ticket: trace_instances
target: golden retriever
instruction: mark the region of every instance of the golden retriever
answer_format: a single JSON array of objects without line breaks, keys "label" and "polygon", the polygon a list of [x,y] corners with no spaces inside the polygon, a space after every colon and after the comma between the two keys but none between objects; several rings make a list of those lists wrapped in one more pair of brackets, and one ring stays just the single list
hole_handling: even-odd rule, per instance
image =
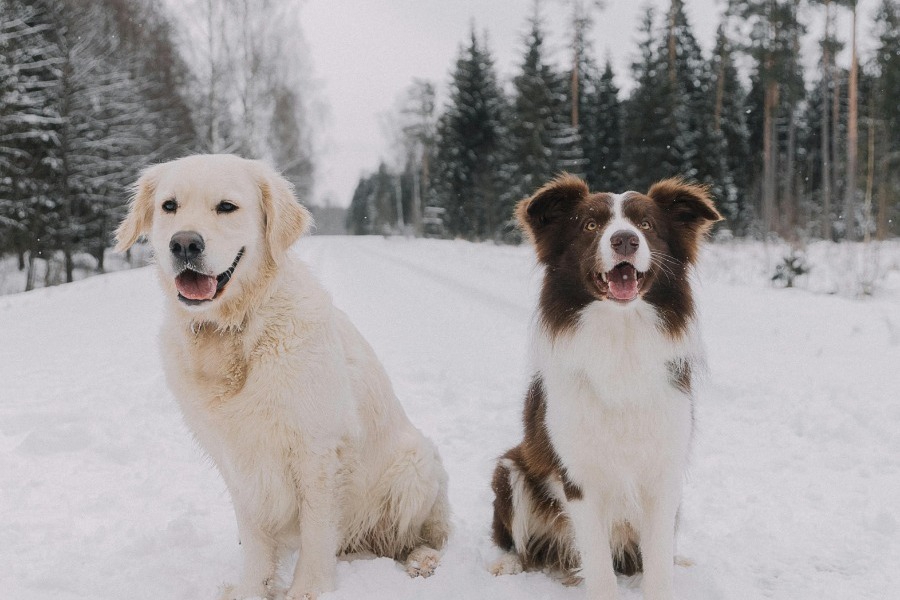
[{"label": "golden retriever", "polygon": [[116,232],[117,250],[124,251],[146,235],[154,251],[158,275],[167,305],[160,339],[167,381],[189,426],[222,475],[232,497],[243,554],[243,573],[237,585],[225,587],[223,599],[272,597],[279,554],[300,549],[287,599],[309,599],[334,588],[337,554],[364,551],[404,561],[411,576],[432,574],[449,531],[447,476],[435,446],[409,421],[372,349],[303,264],[288,249],[311,225],[310,213],[297,202],[289,183],[266,164],[229,155],[196,155],[148,168],[138,180],[128,213]]}]

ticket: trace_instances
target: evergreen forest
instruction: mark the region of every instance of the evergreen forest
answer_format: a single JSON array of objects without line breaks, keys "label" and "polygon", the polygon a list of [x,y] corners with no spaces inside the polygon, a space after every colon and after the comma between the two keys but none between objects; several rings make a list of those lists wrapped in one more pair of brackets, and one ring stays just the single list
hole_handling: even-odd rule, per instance
[{"label": "evergreen forest", "polygon": [[312,185],[313,169],[304,48],[290,23],[298,21],[298,0],[219,0],[215,2],[187,2],[181,7],[191,24],[191,36],[158,3],[144,0],[0,0],[0,255],[17,255],[18,269],[27,271],[25,290],[35,286],[36,261],[61,263],[61,273],[45,269],[46,284],[72,280],[77,263],[88,261],[91,270],[104,271],[104,255],[130,195],[130,187],[145,166],[197,152],[231,152],[272,162],[305,195]]},{"label": "evergreen forest", "polygon": [[[666,11],[647,10],[642,19],[630,74],[615,73],[610,59],[600,60],[587,40],[593,20],[603,18],[603,3],[571,2],[570,39],[563,40],[568,56],[560,61],[551,56],[539,2],[527,24],[519,68],[507,79],[497,71],[487,38],[472,27],[451,70],[446,103],[438,108],[434,84],[416,79],[405,93],[395,121],[403,158],[398,165],[381,164],[373,174],[360,178],[346,219],[350,233],[399,233],[515,243],[521,238],[512,220],[513,206],[563,170],[584,177],[594,191],[646,190],[654,181],[676,175],[709,185],[725,218],[716,235],[762,239],[773,236],[795,243],[810,239],[843,240],[885,239],[900,234],[900,7],[896,0],[881,0],[873,17],[875,53],[859,56],[854,0],[728,0],[711,52],[704,52],[685,13],[685,0],[671,0]],[[801,16],[821,16],[825,24],[813,73],[800,53],[800,39],[808,32]],[[837,31],[838,17],[848,18],[854,27]],[[634,84],[626,95],[618,86],[625,77]],[[835,58],[843,51],[850,56],[849,64],[841,66]]]}]

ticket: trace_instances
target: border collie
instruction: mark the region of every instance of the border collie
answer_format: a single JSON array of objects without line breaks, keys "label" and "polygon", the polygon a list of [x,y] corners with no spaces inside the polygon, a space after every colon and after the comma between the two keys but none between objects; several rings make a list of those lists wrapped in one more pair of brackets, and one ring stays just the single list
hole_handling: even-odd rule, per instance
[{"label": "border collie", "polygon": [[494,493],[493,540],[507,552],[491,569],[496,575],[544,568],[561,572],[569,584],[583,579],[590,599],[617,598],[616,572],[628,575],[643,571],[644,598],[659,600],[672,598],[675,529],[693,424],[692,378],[704,364],[689,279],[701,243],[712,224],[721,219],[705,187],[670,178],[653,185],[646,195],[632,191],[621,194],[591,193],[583,180],[564,174],[518,205],[516,218],[532,242],[544,275],[533,336],[534,374],[524,404],[524,440],[499,459],[492,481]]}]

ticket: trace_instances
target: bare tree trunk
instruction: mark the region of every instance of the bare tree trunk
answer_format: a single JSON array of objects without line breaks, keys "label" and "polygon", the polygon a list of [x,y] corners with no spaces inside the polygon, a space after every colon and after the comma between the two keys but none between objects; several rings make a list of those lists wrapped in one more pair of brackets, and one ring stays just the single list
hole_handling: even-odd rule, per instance
[{"label": "bare tree trunk", "polygon": [[[874,179],[874,162],[875,144],[874,117],[868,116],[868,145],[866,190],[864,204],[864,217],[863,232],[864,240],[867,244],[871,238],[872,208],[872,199]],[[870,108],[870,116],[872,113],[872,108]],[[873,105],[870,100],[870,107]]]},{"label": "bare tree trunk", "polygon": [[876,238],[880,241],[887,239],[889,232],[889,220],[888,215],[889,211],[888,207],[892,205],[891,198],[893,189],[891,185],[892,177],[892,171],[888,168],[892,155],[889,154],[879,160],[878,171],[879,175],[878,196],[878,212],[876,228]]},{"label": "bare tree trunk", "polygon": [[25,291],[29,291],[34,289],[35,275],[35,250],[31,249],[28,254],[28,269],[26,275],[26,282]]},{"label": "bare tree trunk", "polygon": [[833,197],[839,194],[838,176],[840,149],[840,113],[841,91],[841,81],[834,77],[834,70],[832,70],[832,78],[831,137],[831,152],[830,156],[832,167],[831,171],[832,175],[832,183],[831,188]]},{"label": "bare tree trunk", "polygon": [[[62,209],[61,214],[63,228],[58,243],[62,248],[64,256],[64,263],[67,283],[72,283],[73,277],[72,252],[73,254],[75,219],[74,194],[70,186],[70,162],[69,127],[63,127],[60,132],[60,147],[62,151],[60,175],[62,201],[61,205]],[[72,51],[70,47],[66,53],[65,61],[61,68],[62,74],[60,88],[61,92],[60,115],[67,119],[72,113],[70,102],[72,94]],[[48,262],[48,276],[50,271]]]},{"label": "bare tree trunk", "polygon": [[822,169],[822,239],[830,240],[832,236],[831,206],[832,202],[832,177],[831,168],[830,119],[828,107],[828,93],[831,86],[831,67],[826,63],[825,72],[826,72],[823,94],[822,132],[821,137]]},{"label": "bare tree trunk", "polygon": [[719,63],[716,75],[716,90],[713,123],[714,132],[717,134],[721,132],[721,116],[723,108],[724,98],[724,84],[726,64],[724,56],[719,56]]},{"label": "bare tree trunk", "polygon": [[832,177],[829,102],[829,94],[833,92],[833,79],[829,42],[831,33],[832,21],[831,1],[827,0],[825,4],[826,17],[825,26],[825,38],[826,42],[823,46],[823,67],[824,71],[823,82],[821,140],[822,168],[822,209],[821,232],[822,238],[829,241],[832,237],[832,222],[831,218],[832,204]]},{"label": "bare tree trunk", "polygon": [[412,180],[411,218],[415,237],[422,237],[422,212],[421,208],[422,204],[421,177],[418,161],[413,161],[411,170]]},{"label": "bare tree trunk", "polygon": [[64,262],[66,278],[66,283],[70,283],[74,281],[74,266],[73,255],[71,249],[67,248],[64,251]]},{"label": "bare tree trunk", "polygon": [[775,209],[776,203],[775,153],[775,110],[778,100],[779,89],[777,81],[771,80],[766,85],[764,105],[763,169],[763,191],[762,206],[763,220],[767,232],[773,232],[777,231],[776,213]]},{"label": "bare tree trunk", "polygon": [[[421,180],[420,184],[421,192],[421,204],[420,215],[424,215],[424,210],[428,197],[429,199],[430,171],[430,165],[429,150],[426,146],[423,150],[421,165]],[[418,229],[418,235],[424,235],[424,224],[422,223],[420,218]]]},{"label": "bare tree trunk", "polygon": [[243,125],[242,137],[244,141],[243,151],[248,155],[254,156],[257,150],[253,145],[255,139],[255,124],[252,109],[255,78],[254,59],[251,44],[252,35],[251,30],[251,17],[249,4],[247,0],[243,0],[240,5],[243,15],[243,22],[241,28],[241,37],[239,50],[242,54],[241,58],[244,64],[242,70],[244,75],[241,80],[241,88],[239,92]]},{"label": "bare tree trunk", "polygon": [[207,48],[209,64],[209,84],[207,92],[207,151],[212,152],[218,150],[218,123],[216,115],[217,86],[218,74],[215,52],[215,35],[214,0],[207,0]]},{"label": "bare tree trunk", "polygon": [[93,255],[97,262],[97,273],[103,273],[105,265],[104,263],[107,234],[107,223],[105,217],[101,221],[99,240],[94,247]]},{"label": "bare tree trunk", "polygon": [[399,233],[405,229],[405,222],[403,213],[402,198],[402,193],[401,176],[397,175],[395,179],[395,200],[397,216],[397,220],[396,225]]},{"label": "bare tree trunk", "polygon": [[573,66],[571,80],[571,123],[573,127],[577,128],[579,124],[579,65],[580,59],[578,43],[577,40],[574,50]]},{"label": "bare tree trunk", "polygon": [[669,11],[668,26],[668,68],[669,82],[673,89],[676,83],[675,63],[677,58],[676,53],[676,42],[674,34],[675,22],[675,7],[673,2]]},{"label": "bare tree trunk", "polygon": [[848,90],[848,126],[845,199],[844,206],[846,229],[846,239],[851,240],[856,239],[855,214],[855,202],[857,171],[858,117],[858,66],[856,40],[856,25],[857,13],[855,2],[853,6],[851,63]]},{"label": "bare tree trunk", "polygon": [[790,107],[787,145],[786,170],[784,177],[785,184],[782,191],[781,212],[784,216],[783,235],[792,242],[796,236],[797,212],[796,182],[795,171],[796,121],[794,108]]}]

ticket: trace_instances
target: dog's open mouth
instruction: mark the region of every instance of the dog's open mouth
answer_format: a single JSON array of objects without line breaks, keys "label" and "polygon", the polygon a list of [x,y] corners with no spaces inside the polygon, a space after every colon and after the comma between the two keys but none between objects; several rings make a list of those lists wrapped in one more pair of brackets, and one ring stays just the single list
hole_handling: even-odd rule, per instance
[{"label": "dog's open mouth", "polygon": [[608,272],[600,272],[597,276],[601,283],[601,288],[606,288],[607,296],[616,301],[625,303],[633,300],[638,296],[645,273],[639,272],[630,262],[621,262]]},{"label": "dog's open mouth", "polygon": [[224,272],[216,276],[200,273],[189,268],[184,270],[175,278],[175,282],[179,297],[182,302],[189,305],[195,305],[213,300],[223,291],[230,280],[244,252],[244,248],[241,248],[230,267]]}]

